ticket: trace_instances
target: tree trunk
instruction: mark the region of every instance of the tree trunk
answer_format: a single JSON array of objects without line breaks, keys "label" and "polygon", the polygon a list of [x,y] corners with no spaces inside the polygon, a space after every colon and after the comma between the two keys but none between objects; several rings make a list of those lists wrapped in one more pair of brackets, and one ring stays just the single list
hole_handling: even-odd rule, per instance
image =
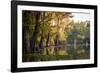
[{"label": "tree trunk", "polygon": [[36,50],[36,45],[35,47],[36,44],[37,36],[39,23],[41,12],[35,12],[35,20],[36,18],[35,23],[35,27],[32,39],[31,46],[31,47],[34,53]]},{"label": "tree trunk", "polygon": [[41,53],[43,49],[43,42],[44,38],[42,33],[41,38],[39,44],[39,52]]},{"label": "tree trunk", "polygon": [[46,47],[50,46],[49,45],[49,41],[50,33],[48,33],[48,36],[46,42]]},{"label": "tree trunk", "polygon": [[88,46],[88,42],[86,40],[85,46],[86,44],[86,49]]},{"label": "tree trunk", "polygon": [[58,48],[59,44],[59,37],[60,39],[59,34],[59,27],[60,23],[60,19],[57,15],[57,21],[56,22],[57,26],[57,30],[55,42],[55,53],[57,54],[59,50],[59,46]]},{"label": "tree trunk", "polygon": [[54,47],[55,53],[56,55],[58,51],[58,35],[56,35],[56,39],[54,40],[55,44],[55,49]]},{"label": "tree trunk", "polygon": [[26,49],[27,53],[30,53],[31,49],[30,51],[30,36],[28,32],[26,32]]},{"label": "tree trunk", "polygon": [[77,49],[76,46],[77,48],[76,44],[77,40],[75,38],[74,40],[74,49]]}]

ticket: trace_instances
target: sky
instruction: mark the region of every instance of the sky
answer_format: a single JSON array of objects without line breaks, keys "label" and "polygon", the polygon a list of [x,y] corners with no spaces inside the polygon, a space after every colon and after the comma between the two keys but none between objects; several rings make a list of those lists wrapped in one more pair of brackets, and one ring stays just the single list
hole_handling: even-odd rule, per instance
[{"label": "sky", "polygon": [[90,20],[90,14],[88,13],[72,13],[73,17],[72,19],[76,22],[79,21],[83,21]]}]

